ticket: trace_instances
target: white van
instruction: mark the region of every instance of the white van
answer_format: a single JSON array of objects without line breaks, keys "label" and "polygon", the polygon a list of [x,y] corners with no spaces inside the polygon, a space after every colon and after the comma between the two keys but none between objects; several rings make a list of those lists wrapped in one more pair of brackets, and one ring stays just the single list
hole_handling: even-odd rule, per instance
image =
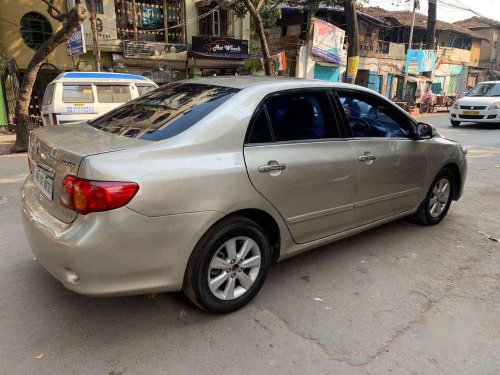
[{"label": "white van", "polygon": [[47,86],[43,99],[41,113],[44,126],[89,120],[101,115],[158,87],[154,82],[142,76],[118,73],[90,72],[67,72],[61,74]]}]

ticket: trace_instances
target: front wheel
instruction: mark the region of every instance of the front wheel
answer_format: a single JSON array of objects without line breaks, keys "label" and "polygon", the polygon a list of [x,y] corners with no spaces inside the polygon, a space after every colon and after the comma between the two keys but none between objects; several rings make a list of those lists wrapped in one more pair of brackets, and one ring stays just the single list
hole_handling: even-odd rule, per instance
[{"label": "front wheel", "polygon": [[263,229],[256,223],[246,218],[234,216],[226,219],[218,223],[207,232],[197,245],[188,263],[184,283],[183,291],[190,300],[204,310],[216,313],[228,313],[236,310],[247,304],[259,291],[267,275],[271,259],[271,246],[268,237]]},{"label": "front wheel", "polygon": [[426,197],[420,206],[415,216],[418,222],[423,225],[434,225],[439,223],[446,215],[450,207],[454,190],[454,186],[453,183],[454,179],[452,174],[449,170],[445,168],[435,178]]},{"label": "front wheel", "polygon": [[452,126],[454,127],[458,127],[460,123],[461,122],[457,121],[452,120],[450,121]]}]

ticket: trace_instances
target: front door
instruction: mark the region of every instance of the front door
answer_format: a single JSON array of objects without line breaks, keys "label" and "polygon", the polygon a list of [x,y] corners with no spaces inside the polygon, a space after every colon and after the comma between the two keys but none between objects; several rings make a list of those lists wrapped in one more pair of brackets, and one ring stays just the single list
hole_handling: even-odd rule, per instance
[{"label": "front door", "polygon": [[358,174],[359,178],[353,220],[354,226],[358,226],[413,209],[419,205],[426,177],[428,161],[422,141],[414,141],[411,120],[397,108],[384,100],[371,94],[353,90],[339,91],[337,93],[347,121],[352,132],[352,145],[358,164]]},{"label": "front door", "polygon": [[341,137],[341,130],[333,114],[331,96],[325,90],[301,91],[282,91],[281,93],[267,98],[254,116],[244,150],[245,161],[252,184],[279,212],[288,226],[294,240],[298,243],[308,242],[346,230],[351,224],[357,181],[357,164],[350,143]]}]

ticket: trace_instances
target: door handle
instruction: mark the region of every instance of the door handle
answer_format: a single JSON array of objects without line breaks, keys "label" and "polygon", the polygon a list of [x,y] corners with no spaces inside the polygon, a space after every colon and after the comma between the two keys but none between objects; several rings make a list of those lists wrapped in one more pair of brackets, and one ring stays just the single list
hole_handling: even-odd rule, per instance
[{"label": "door handle", "polygon": [[371,161],[376,160],[376,156],[371,154],[372,153],[366,152],[362,155],[358,157],[359,161]]},{"label": "door handle", "polygon": [[263,165],[259,167],[259,172],[263,172],[264,173],[274,171],[281,171],[286,169],[286,165],[280,164],[276,165]]}]

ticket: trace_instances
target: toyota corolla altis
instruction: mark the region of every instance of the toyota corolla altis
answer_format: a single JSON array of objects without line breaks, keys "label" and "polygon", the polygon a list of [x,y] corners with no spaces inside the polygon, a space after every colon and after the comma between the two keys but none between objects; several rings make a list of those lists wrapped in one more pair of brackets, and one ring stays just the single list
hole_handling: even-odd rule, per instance
[{"label": "toyota corolla altis", "polygon": [[68,289],[90,296],[125,295],[183,290],[194,303],[206,310],[222,313],[240,308],[251,300],[263,284],[271,263],[409,215],[425,225],[437,224],[445,217],[452,201],[461,197],[467,169],[465,151],[458,143],[441,137],[430,125],[419,123],[382,96],[358,86],[289,79],[233,77],[187,80],[166,85],[87,123],[53,126],[35,130],[30,137],[29,152],[30,174],[21,190],[24,228],[30,245],[38,261]]}]

